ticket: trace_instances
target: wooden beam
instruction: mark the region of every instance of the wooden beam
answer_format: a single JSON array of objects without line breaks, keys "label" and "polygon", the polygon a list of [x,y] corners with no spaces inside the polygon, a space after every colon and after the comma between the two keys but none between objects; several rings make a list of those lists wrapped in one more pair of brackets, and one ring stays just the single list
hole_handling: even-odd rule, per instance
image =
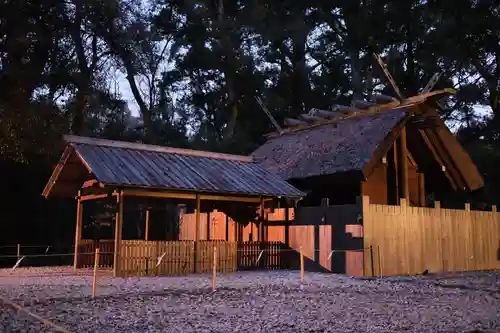
[{"label": "wooden beam", "polygon": [[285,118],[284,122],[285,126],[291,126],[306,125],[307,123],[307,122],[292,118]]},{"label": "wooden beam", "polygon": [[[427,134],[424,130],[419,130],[420,133],[424,141],[434,157],[439,164],[441,168],[445,165],[443,161],[440,157],[433,144],[431,143]],[[449,181],[453,189],[456,190],[458,189],[457,185],[447,169],[444,170],[445,175]]]},{"label": "wooden beam", "polygon": [[334,105],[333,109],[334,111],[343,113],[344,115],[346,114],[353,113],[357,111],[361,111],[357,108],[343,105]]},{"label": "wooden beam", "polygon": [[406,127],[402,127],[400,134],[398,147],[399,149],[399,162],[400,190],[399,196],[404,199],[409,200],[409,193],[408,170],[408,153],[406,131]]},{"label": "wooden beam", "polygon": [[315,122],[324,120],[324,118],[314,115],[305,114],[301,114],[300,117],[304,120],[308,122],[313,123]]},{"label": "wooden beam", "polygon": [[419,204],[421,207],[425,207],[426,205],[425,183],[424,173],[418,173],[419,197]]},{"label": "wooden beam", "polygon": [[113,276],[116,277],[121,275],[121,269],[120,265],[121,257],[121,245],[123,225],[123,218],[124,198],[123,191],[120,191],[117,196],[117,210],[115,218],[115,231],[114,254]]},{"label": "wooden beam", "polygon": [[195,229],[196,227],[195,236],[195,241],[199,241],[201,236],[200,228],[201,208],[201,199],[200,195],[196,195],[196,210],[195,214],[196,222]]},{"label": "wooden beam", "polygon": [[342,113],[334,111],[328,110],[313,109],[309,112],[313,115],[318,116],[324,118],[335,118],[343,115]]},{"label": "wooden beam", "polygon": [[146,209],[145,220],[145,240],[148,241],[149,239],[150,220],[150,219],[150,208]]},{"label": "wooden beam", "polygon": [[264,227],[265,213],[264,198],[261,198],[259,208],[259,217],[260,221],[259,226],[259,237],[258,237],[261,242],[265,241],[264,236]]},{"label": "wooden beam", "polygon": [[195,274],[197,271],[199,254],[198,256],[199,250],[199,242],[201,234],[200,226],[201,224],[201,199],[199,194],[196,195],[196,196],[195,227],[195,240],[193,256],[194,266],[194,270]]},{"label": "wooden beam", "polygon": [[102,183],[95,179],[90,179],[92,180],[88,180],[83,183],[82,188],[100,187],[104,187]]},{"label": "wooden beam", "polygon": [[[218,201],[229,201],[249,203],[260,203],[261,198],[257,197],[248,197],[230,196],[220,195],[198,194],[194,193],[154,191],[142,190],[138,190],[128,189],[123,191],[124,196],[146,197],[157,198],[170,198],[175,199],[196,200],[197,196],[199,196],[201,200]],[[266,198],[265,201],[272,200],[272,198]]]},{"label": "wooden beam", "polygon": [[424,88],[422,92],[423,94],[432,90],[439,80],[441,76],[441,74],[440,72],[436,72],[431,78],[427,84]]},{"label": "wooden beam", "polygon": [[81,200],[79,196],[77,198],[77,207],[76,222],[75,239],[74,260],[74,269],[76,270],[78,267],[78,249],[82,234],[83,212],[83,205]]},{"label": "wooden beam", "polygon": [[374,54],[375,59],[379,65],[384,75],[387,79],[392,87],[397,96],[398,96],[399,100],[403,100],[405,98],[404,97],[391,74],[388,69],[387,66],[382,59],[379,54]]},{"label": "wooden beam", "polygon": [[64,167],[68,161],[73,151],[73,147],[67,146],[64,151],[58,163],[54,169],[53,172],[50,177],[49,180],[43,190],[42,195],[46,198],[49,196],[52,189],[56,183]]},{"label": "wooden beam", "polygon": [[369,108],[377,105],[377,103],[374,103],[362,100],[354,100],[353,102],[353,106],[358,109],[367,109]]},{"label": "wooden beam", "polygon": [[107,198],[111,195],[108,193],[105,194],[96,194],[84,195],[80,197],[80,200],[83,201],[93,200]]},{"label": "wooden beam", "polygon": [[395,187],[396,205],[399,205],[400,201],[400,178],[399,173],[400,175],[399,166],[399,155],[398,151],[399,149],[399,145],[398,140],[394,140],[393,151],[393,159],[395,175],[395,180],[394,178],[395,183]]},{"label": "wooden beam", "polygon": [[398,101],[397,99],[392,96],[385,95],[381,94],[375,94],[377,95],[373,95],[372,98],[375,102],[379,104],[395,102]]}]

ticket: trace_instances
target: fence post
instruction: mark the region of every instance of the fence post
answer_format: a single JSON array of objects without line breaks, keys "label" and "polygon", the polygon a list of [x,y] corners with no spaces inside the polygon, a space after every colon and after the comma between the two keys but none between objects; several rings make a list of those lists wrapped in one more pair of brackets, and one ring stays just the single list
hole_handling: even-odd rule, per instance
[{"label": "fence post", "polygon": [[303,255],[302,246],[300,246],[300,279],[302,283],[304,280],[304,259]]},{"label": "fence post", "polygon": [[216,289],[216,282],[217,264],[217,248],[214,244],[213,253],[213,263],[212,282],[212,291],[215,291]]},{"label": "fence post", "polygon": [[19,262],[21,252],[21,248],[19,242],[17,245],[17,259]]},{"label": "fence post", "polygon": [[379,273],[379,277],[382,277],[383,276],[382,269],[381,260],[381,256],[380,245],[377,245],[378,264]]},{"label": "fence post", "polygon": [[98,248],[97,247],[95,251],[94,270],[93,274],[92,293],[92,298],[95,298],[96,296],[96,288],[97,276],[97,272],[99,264],[100,249]]},{"label": "fence post", "polygon": [[373,247],[374,246],[370,245],[370,255],[371,271],[371,276],[374,277],[375,277],[374,262],[374,258]]}]

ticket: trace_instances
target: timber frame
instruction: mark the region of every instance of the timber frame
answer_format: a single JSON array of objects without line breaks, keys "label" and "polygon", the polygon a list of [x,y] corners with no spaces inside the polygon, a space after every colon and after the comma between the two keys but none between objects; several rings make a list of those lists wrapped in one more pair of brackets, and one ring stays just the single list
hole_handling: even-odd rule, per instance
[{"label": "timber frame", "polygon": [[[254,206],[259,209],[258,230],[258,239],[263,240],[265,235],[264,223],[266,219],[265,210],[265,204],[276,199],[262,196],[258,197],[230,195],[222,195],[202,193],[193,193],[177,191],[155,190],[125,187],[115,188],[104,187],[94,180],[89,180],[83,184],[76,198],[77,206],[74,258],[74,270],[79,266],[78,260],[79,250],[79,245],[82,239],[83,203],[87,201],[113,198],[117,205],[115,217],[114,240],[113,269],[113,276],[120,276],[121,245],[123,233],[124,205],[128,198],[152,198],[169,199],[194,200],[196,213],[196,233],[195,242],[200,241],[201,209],[202,201],[238,202]],[[150,211],[146,210],[146,225],[145,240],[149,240],[149,227]],[[195,260],[197,255],[195,249]]]}]

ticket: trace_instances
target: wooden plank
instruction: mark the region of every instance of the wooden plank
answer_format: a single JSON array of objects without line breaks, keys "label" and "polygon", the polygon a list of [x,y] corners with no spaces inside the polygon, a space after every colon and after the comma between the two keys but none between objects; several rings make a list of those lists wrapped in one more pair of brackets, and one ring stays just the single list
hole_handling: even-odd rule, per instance
[{"label": "wooden plank", "polygon": [[406,128],[404,126],[400,132],[400,136],[398,141],[398,155],[399,159],[398,163],[400,180],[399,184],[400,192],[399,194],[400,198],[404,198],[409,201],[409,196],[408,173],[408,153],[406,132]]},{"label": "wooden plank", "polygon": [[404,100],[404,97],[391,74],[388,69],[387,66],[379,55],[374,53],[374,57],[381,69],[384,75],[389,82],[394,91],[399,99],[400,101]]},{"label": "wooden plank", "polygon": [[79,244],[81,240],[82,231],[83,217],[83,205],[80,199],[80,195],[78,195],[77,202],[76,224],[75,235],[74,259],[74,269],[76,270],[78,267],[78,252]]},{"label": "wooden plank", "polygon": [[[157,198],[171,198],[191,200],[196,200],[196,197],[199,196],[201,200],[220,201],[230,201],[248,203],[261,203],[261,197],[228,196],[222,195],[216,195],[184,192],[166,191],[159,191],[137,190],[128,189],[123,191],[124,196],[146,197]],[[270,198],[264,198],[265,201],[273,200]]]},{"label": "wooden plank", "polygon": [[121,270],[120,272],[121,255],[120,257],[121,247],[122,236],[123,220],[123,200],[124,202],[123,192],[120,192],[117,198],[117,202],[118,208],[115,219],[115,236],[114,251],[114,255],[113,276],[115,277],[120,276]]},{"label": "wooden plank", "polygon": [[148,241],[149,239],[150,221],[150,210],[148,209],[146,210],[145,219],[145,240]]}]

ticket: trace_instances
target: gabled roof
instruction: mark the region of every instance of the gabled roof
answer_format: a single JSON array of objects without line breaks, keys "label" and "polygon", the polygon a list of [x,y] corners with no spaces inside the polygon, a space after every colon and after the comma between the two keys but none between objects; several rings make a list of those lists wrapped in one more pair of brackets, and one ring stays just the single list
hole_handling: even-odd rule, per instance
[{"label": "gabled roof", "polygon": [[43,196],[56,195],[66,196],[68,187],[75,196],[82,182],[76,181],[76,176],[63,175],[65,168],[70,168],[76,164],[83,165],[88,173],[105,186],[124,187],[140,187],[164,190],[173,190],[217,194],[233,194],[249,196],[276,197],[280,196],[298,198],[304,196],[302,192],[254,162],[251,157],[139,144],[124,142],[73,136],[65,136],[67,146],[59,163],[43,192]]},{"label": "gabled roof", "polygon": [[[272,134],[267,141],[251,154],[265,169],[287,180],[303,179],[311,177],[338,174],[346,172],[358,174],[361,179],[368,177],[398,136],[401,128],[417,115],[425,119],[435,117],[439,118],[431,126],[420,131],[421,135],[425,135],[429,149],[435,152],[433,145],[440,145],[442,153],[446,153],[446,158],[439,159],[445,168],[457,170],[452,176],[458,178],[455,184],[461,184],[473,191],[483,186],[483,179],[472,160],[436,113],[426,111],[435,109],[435,98],[439,93],[430,93],[420,98],[416,96],[403,101],[396,107],[386,107],[355,111],[346,116],[327,120],[321,120],[312,124],[301,124],[285,131],[281,134]],[[323,113],[332,113],[330,110]]]},{"label": "gabled roof", "polygon": [[264,168],[287,180],[298,179],[350,171],[362,171],[373,157],[376,150],[396,125],[403,120],[408,113],[408,109],[402,108],[374,115],[362,115],[286,134],[272,138],[256,150],[253,155]]}]

